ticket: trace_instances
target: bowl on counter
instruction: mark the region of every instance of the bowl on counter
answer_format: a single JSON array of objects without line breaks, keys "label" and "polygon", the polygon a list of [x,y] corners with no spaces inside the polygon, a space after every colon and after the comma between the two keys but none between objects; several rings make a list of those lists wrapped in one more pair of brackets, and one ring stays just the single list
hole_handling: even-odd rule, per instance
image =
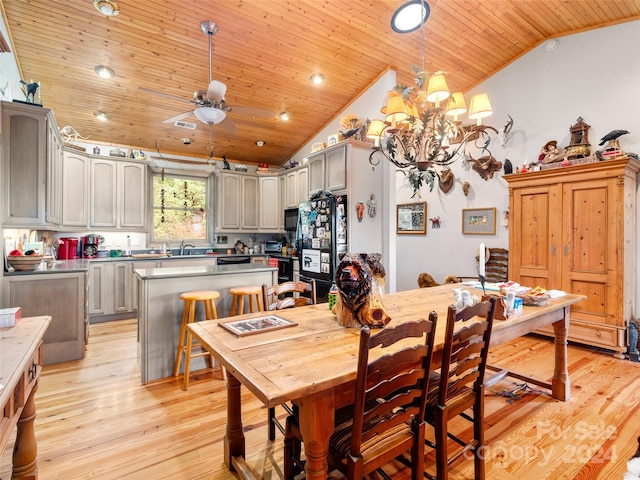
[{"label": "bowl on counter", "polygon": [[39,267],[43,259],[43,255],[24,255],[20,256],[8,256],[7,260],[9,264],[14,270],[19,271],[33,271]]}]

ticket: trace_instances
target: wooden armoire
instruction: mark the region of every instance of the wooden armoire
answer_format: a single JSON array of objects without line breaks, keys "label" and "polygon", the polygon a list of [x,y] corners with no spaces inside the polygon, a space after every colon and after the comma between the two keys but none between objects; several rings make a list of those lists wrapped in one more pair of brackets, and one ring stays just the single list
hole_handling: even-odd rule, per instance
[{"label": "wooden armoire", "polygon": [[[635,315],[636,275],[636,218],[637,176],[640,169],[640,162],[626,156],[618,159],[505,176],[509,189],[510,218],[509,235],[509,278],[525,286],[541,286],[547,289],[557,289],[572,293],[586,295],[587,299],[572,306],[569,340],[611,350],[619,357],[626,349],[626,330],[630,319]],[[554,333],[551,328],[541,333]]]}]

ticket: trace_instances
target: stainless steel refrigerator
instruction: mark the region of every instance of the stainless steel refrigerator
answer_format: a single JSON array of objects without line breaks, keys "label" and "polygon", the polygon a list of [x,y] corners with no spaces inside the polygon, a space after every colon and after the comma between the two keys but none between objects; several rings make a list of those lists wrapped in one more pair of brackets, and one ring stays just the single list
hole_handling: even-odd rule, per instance
[{"label": "stainless steel refrigerator", "polygon": [[335,277],[336,268],[341,258],[348,250],[347,240],[348,236],[347,199],[347,195],[332,195],[326,192],[322,195],[313,197],[308,201],[299,205],[298,225],[296,232],[296,244],[299,258],[300,280],[308,282],[312,279],[316,280],[317,298],[318,302],[326,301],[328,292]]}]

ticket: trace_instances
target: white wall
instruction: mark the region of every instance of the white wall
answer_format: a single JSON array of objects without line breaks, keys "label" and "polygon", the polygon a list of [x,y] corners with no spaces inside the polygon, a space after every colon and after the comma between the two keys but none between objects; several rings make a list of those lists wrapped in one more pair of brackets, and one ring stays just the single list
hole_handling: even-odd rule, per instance
[{"label": "white wall", "polygon": [[[570,143],[569,129],[580,116],[591,126],[588,137],[593,151],[597,149],[601,137],[615,129],[625,129],[631,133],[620,138],[621,147],[628,152],[640,153],[640,55],[635,46],[640,45],[640,21],[628,23],[559,38],[559,49],[549,53],[542,44],[493,76],[466,95],[467,101],[472,94],[482,91],[489,93],[494,113],[483,122],[499,129],[506,123],[508,114],[515,120],[510,139],[504,148],[493,135],[490,150],[499,162],[509,158],[515,168],[526,160],[535,161],[543,145],[550,140],[557,140],[559,146],[564,147]],[[481,241],[489,247],[508,247],[508,229],[501,225],[502,213],[508,209],[508,187],[499,172],[486,182],[474,171],[458,162],[451,167],[456,177],[455,187],[446,195],[437,188],[430,192],[423,186],[421,200],[427,202],[428,217],[441,217],[441,229],[433,229],[428,222],[427,236],[397,235],[397,290],[417,288],[416,280],[420,272],[429,272],[439,282],[449,273],[465,276],[475,275],[474,255]],[[485,208],[494,207],[498,210],[496,235],[461,235],[461,211],[465,208]],[[397,203],[410,203],[412,191],[399,172],[396,176]],[[471,182],[471,194],[466,198],[460,189],[463,181]]]}]

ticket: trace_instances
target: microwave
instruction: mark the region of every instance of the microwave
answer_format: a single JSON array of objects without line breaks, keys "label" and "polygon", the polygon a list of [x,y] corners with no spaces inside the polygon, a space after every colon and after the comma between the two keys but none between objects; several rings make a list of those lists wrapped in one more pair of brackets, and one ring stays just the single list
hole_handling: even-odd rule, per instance
[{"label": "microwave", "polygon": [[291,231],[295,232],[297,228],[298,216],[298,208],[288,208],[290,209],[285,209],[284,214],[284,227],[285,231]]}]

